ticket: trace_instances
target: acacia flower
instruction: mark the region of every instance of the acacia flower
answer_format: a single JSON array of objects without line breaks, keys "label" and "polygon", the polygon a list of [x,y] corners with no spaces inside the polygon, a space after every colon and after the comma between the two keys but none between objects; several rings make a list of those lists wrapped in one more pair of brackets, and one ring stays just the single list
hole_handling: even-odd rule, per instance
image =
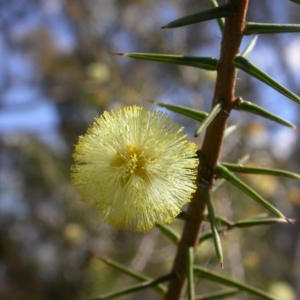
[{"label": "acacia flower", "polygon": [[94,124],[90,127],[85,135],[80,136],[73,155],[75,163],[71,168],[73,182],[77,187],[84,201],[90,202],[94,204],[103,220],[119,229],[126,229],[138,232],[144,232],[149,230],[157,223],[162,224],[171,222],[175,216],[179,214],[183,205],[190,201],[192,195],[195,190],[196,168],[198,161],[196,157],[196,145],[188,140],[182,129],[164,113],[157,111],[149,111],[141,107],[132,106],[121,109],[116,112],[106,112],[95,120]]}]

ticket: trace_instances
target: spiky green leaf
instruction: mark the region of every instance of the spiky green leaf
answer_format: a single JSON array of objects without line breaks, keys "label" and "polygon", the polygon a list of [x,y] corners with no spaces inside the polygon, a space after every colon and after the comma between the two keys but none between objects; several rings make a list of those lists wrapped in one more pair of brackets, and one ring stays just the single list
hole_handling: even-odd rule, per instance
[{"label": "spiky green leaf", "polygon": [[217,299],[217,300],[221,299],[225,299],[227,297],[232,296],[241,292],[237,289],[228,289],[224,290],[211,293],[202,294],[202,295],[196,297],[196,300],[212,300]]},{"label": "spiky green leaf", "polygon": [[[257,218],[247,219],[239,221],[232,225],[231,226],[233,229],[234,227],[241,228],[247,228],[256,226],[269,225],[281,223],[288,223],[287,220],[280,218],[265,218],[261,217],[263,218]],[[292,219],[291,221],[293,221]]]},{"label": "spiky green leaf", "polygon": [[107,294],[97,297],[90,299],[93,300],[105,300],[112,299],[129,294],[145,289],[151,287],[155,286],[160,283],[163,282],[170,280],[170,279],[173,275],[172,274],[168,274],[168,275],[163,276],[156,279],[151,280],[142,282],[131,286],[124,289]]},{"label": "spiky green leaf", "polygon": [[[219,234],[229,231],[235,228],[245,228],[257,226],[268,225],[276,224],[281,223],[288,223],[287,220],[280,218],[268,218],[264,216],[260,217],[255,217],[242,220],[238,221],[239,222],[233,223],[228,221],[228,224],[218,229]],[[204,241],[213,237],[212,231],[210,230],[201,234],[199,240],[200,243]],[[289,220],[293,222],[295,220]]]},{"label": "spiky green leaf", "polygon": [[281,176],[293,179],[300,180],[300,175],[295,173],[279,169],[267,168],[256,167],[252,167],[244,166],[240,164],[227,163],[223,163],[221,164],[229,170],[229,171],[234,172],[252,174],[268,175],[273,176]]},{"label": "spiky green leaf", "polygon": [[251,102],[242,100],[239,100],[237,104],[234,108],[236,110],[242,111],[249,112],[253,114],[258,115],[265,118],[285,126],[295,129],[298,129],[295,125],[288,121],[274,114],[273,114],[265,109]]},{"label": "spiky green leaf", "polygon": [[185,116],[195,120],[201,122],[208,116],[208,113],[201,111],[189,108],[184,106],[176,105],[165,103],[153,101],[149,101],[156,105],[167,109],[171,111]]},{"label": "spiky green leaf", "polygon": [[[127,275],[140,281],[148,281],[153,279],[150,277],[132,270],[125,266],[110,259],[101,256],[97,256],[95,257],[99,259],[103,262],[117,270]],[[166,290],[167,290],[165,286],[161,284],[156,284],[158,285],[153,286],[153,289],[157,291],[157,292],[161,294],[165,294]]]},{"label": "spiky green leaf", "polygon": [[227,4],[220,6],[201,12],[184,17],[171,22],[161,28],[175,28],[189,25],[209,20],[221,18],[229,17],[233,12],[232,6],[230,4]]},{"label": "spiky green leaf", "polygon": [[214,58],[208,57],[198,57],[190,56],[176,55],[162,54],[140,53],[119,53],[116,55],[122,55],[122,56],[131,58],[149,61],[161,62],[165,63],[169,63],[177,65],[189,66],[207,70],[211,71],[215,71],[217,68],[218,60]]},{"label": "spiky green leaf", "polygon": [[271,87],[288,98],[294,101],[298,104],[300,104],[300,98],[295,94],[280,84],[270,76],[257,67],[242,56],[236,56],[234,60],[234,64],[236,68],[240,69],[252,76],[258,79]]},{"label": "spiky green leaf", "polygon": [[203,278],[214,282],[217,283],[239,289],[241,291],[243,291],[249,294],[255,295],[261,297],[260,299],[275,300],[279,300],[279,299],[263,291],[253,287],[245,283],[239,282],[228,277],[211,271],[209,269],[198,266],[194,266],[194,273],[201,278]]},{"label": "spiky green leaf", "polygon": [[246,184],[238,178],[225,167],[221,165],[216,166],[216,170],[221,177],[222,177],[237,187],[242,191],[245,193],[258,203],[275,215],[281,218],[287,219],[281,212],[268,202],[265,200],[256,192]]},{"label": "spiky green leaf", "polygon": [[259,34],[272,34],[285,33],[300,32],[300,25],[298,24],[279,24],[265,23],[261,23],[247,22],[245,28],[244,35]]},{"label": "spiky green leaf", "polygon": [[156,225],[164,235],[165,236],[171,241],[175,244],[179,244],[178,243],[180,240],[180,235],[174,230],[169,226],[167,225],[156,224]]},{"label": "spiky green leaf", "polygon": [[246,58],[252,51],[254,48],[256,44],[258,36],[255,36],[250,42],[244,50],[241,55],[242,56]]},{"label": "spiky green leaf", "polygon": [[206,129],[215,118],[219,112],[220,112],[222,108],[222,104],[220,103],[219,103],[215,105],[212,110],[209,114],[203,121],[201,125],[196,129],[194,136],[197,137],[200,133]]},{"label": "spiky green leaf", "polygon": [[221,241],[219,236],[218,229],[215,217],[214,209],[212,204],[208,186],[205,186],[204,189],[205,195],[204,195],[207,206],[209,219],[210,220],[211,230],[212,231],[214,244],[217,257],[221,266],[222,269],[223,267],[223,255]]},{"label": "spiky green leaf", "polygon": [[[212,189],[212,193],[213,193],[219,188],[226,182],[225,179],[219,179],[214,185]],[[238,160],[238,164],[243,164],[247,162],[249,158],[249,155],[246,155],[244,156]],[[226,133],[227,129],[231,128],[229,127],[228,127],[225,132],[224,137],[226,137]],[[200,157],[199,159],[201,159]]]},{"label": "spiky green leaf", "polygon": [[195,296],[194,277],[193,269],[194,259],[194,251],[193,247],[189,247],[187,250],[186,257],[187,277],[187,284],[188,300],[195,300]]}]

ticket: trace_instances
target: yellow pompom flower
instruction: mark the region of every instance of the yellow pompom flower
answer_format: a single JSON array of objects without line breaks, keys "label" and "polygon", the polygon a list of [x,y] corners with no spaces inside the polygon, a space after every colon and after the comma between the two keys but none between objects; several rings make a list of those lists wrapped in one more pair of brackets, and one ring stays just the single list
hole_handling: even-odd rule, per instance
[{"label": "yellow pompom flower", "polygon": [[75,162],[71,169],[73,181],[85,201],[93,203],[97,208],[103,220],[119,229],[126,229],[138,232],[144,232],[149,230],[157,223],[162,224],[171,222],[180,211],[183,205],[190,201],[191,197],[195,190],[196,168],[198,161],[196,157],[196,145],[188,140],[182,129],[164,113],[157,111],[149,111],[141,107],[132,106],[121,109],[116,112],[107,112],[96,118],[94,123],[88,130],[86,134],[80,137],[73,155]]}]

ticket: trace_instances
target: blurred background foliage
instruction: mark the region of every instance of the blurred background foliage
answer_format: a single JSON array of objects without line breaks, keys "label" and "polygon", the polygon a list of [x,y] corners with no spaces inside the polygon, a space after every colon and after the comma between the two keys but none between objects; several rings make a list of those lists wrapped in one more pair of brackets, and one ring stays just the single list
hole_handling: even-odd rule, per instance
[{"label": "blurred background foliage", "polygon": [[[169,272],[176,249],[155,228],[146,234],[135,234],[116,230],[102,223],[92,209],[82,202],[69,177],[73,146],[79,135],[84,133],[94,117],[106,110],[134,104],[152,107],[148,99],[185,105],[206,111],[210,110],[216,73],[191,68],[132,60],[111,54],[122,52],[145,52],[210,56],[218,58],[221,35],[216,23],[212,21],[173,30],[159,29],[166,23],[184,15],[209,8],[209,1],[173,0],[88,0],[84,1],[74,0],[0,0],[0,249],[0,299],[14,300],[55,299],[85,299],[117,289],[135,282],[100,262],[93,254],[97,253],[113,259],[150,276],[157,276]],[[283,300],[295,300],[300,298],[300,222],[293,225],[280,225],[232,230],[222,237],[225,254],[225,273],[275,294]],[[234,112],[230,121],[239,127],[224,143],[222,161],[234,162],[246,154],[250,155],[249,164],[286,169],[300,173],[300,133],[247,114]],[[250,59],[268,73],[296,93],[300,95],[300,34],[261,35]],[[300,182],[273,177],[244,175],[243,179],[290,217],[300,219]],[[299,125],[299,107],[271,89],[240,72],[236,94],[261,105]],[[225,185],[214,195],[215,212],[232,220],[237,220],[266,212],[260,207],[233,187]],[[248,21],[300,23],[300,7],[286,0],[250,1]],[[197,262],[214,270],[221,271],[215,258],[212,241],[207,241],[199,248]],[[171,116],[183,125],[191,136],[197,123],[172,113]],[[156,295],[150,289],[121,299],[157,299]],[[199,281],[199,292],[213,291],[216,287],[210,283]],[[182,221],[176,219],[171,226],[181,231]],[[253,299],[244,294],[231,299]],[[200,137],[194,141],[201,147]],[[244,45],[252,38],[246,37]]]}]

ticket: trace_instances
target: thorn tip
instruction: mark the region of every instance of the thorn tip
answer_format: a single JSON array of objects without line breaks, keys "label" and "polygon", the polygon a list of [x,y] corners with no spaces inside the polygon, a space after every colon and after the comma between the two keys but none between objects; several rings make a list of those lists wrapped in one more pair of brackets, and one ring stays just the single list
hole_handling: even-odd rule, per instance
[{"label": "thorn tip", "polygon": [[110,54],[115,55],[124,56],[126,54],[122,53],[119,53],[109,52]]}]

